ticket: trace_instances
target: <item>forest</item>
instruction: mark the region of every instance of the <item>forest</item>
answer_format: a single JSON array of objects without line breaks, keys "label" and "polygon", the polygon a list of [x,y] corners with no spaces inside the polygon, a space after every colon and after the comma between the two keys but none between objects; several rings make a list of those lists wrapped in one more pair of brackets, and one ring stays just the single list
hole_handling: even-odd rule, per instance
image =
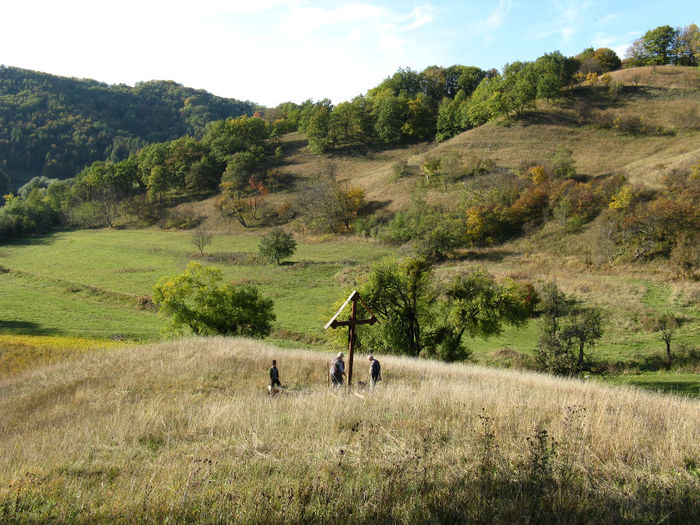
[{"label": "forest", "polygon": [[109,85],[92,80],[68,78],[12,67],[0,66],[0,171],[0,190],[3,194],[36,176],[63,179],[75,176],[83,167],[97,160],[121,161],[147,144],[170,140],[186,135],[201,137],[208,122],[232,116],[253,115],[253,103],[217,97],[205,91],[188,88],[171,81],[152,81],[140,83],[133,87],[122,85]]}]

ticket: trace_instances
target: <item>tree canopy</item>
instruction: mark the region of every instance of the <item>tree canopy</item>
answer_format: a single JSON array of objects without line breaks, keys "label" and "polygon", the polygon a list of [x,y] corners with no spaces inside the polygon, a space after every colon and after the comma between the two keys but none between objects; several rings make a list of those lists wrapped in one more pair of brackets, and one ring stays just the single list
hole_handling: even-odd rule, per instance
[{"label": "tree canopy", "polygon": [[374,265],[360,293],[369,307],[383,322],[371,327],[362,327],[361,341],[370,348],[392,353],[402,353],[415,356],[432,356],[447,361],[465,360],[471,355],[464,342],[464,336],[488,337],[499,334],[505,325],[521,325],[532,315],[534,300],[533,287],[509,280],[498,282],[482,268],[470,268],[458,274],[448,283],[434,280],[429,262],[421,258],[408,258],[400,261],[388,259]]},{"label": "tree canopy", "polygon": [[203,266],[196,262],[191,262],[182,274],[160,279],[153,289],[153,301],[159,307],[159,311],[171,317],[172,326],[176,329],[187,326],[195,335],[237,335],[255,337],[263,337],[271,333],[271,324],[275,319],[272,300],[262,296],[256,287],[249,285],[221,284],[222,274],[218,268]]}]

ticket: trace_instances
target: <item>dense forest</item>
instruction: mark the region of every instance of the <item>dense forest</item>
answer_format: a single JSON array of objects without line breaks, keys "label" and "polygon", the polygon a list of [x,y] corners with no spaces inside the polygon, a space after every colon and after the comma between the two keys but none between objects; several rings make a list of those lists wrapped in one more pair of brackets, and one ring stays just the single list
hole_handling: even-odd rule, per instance
[{"label": "dense forest", "polygon": [[253,103],[217,97],[205,91],[184,87],[172,81],[152,81],[140,83],[133,87],[125,85],[109,85],[92,80],[67,78],[11,67],[0,66],[0,190],[17,187],[35,176],[62,179],[75,176],[82,168],[97,160],[121,161],[148,143],[161,142],[187,135],[202,138],[207,122],[243,115],[253,115]]}]

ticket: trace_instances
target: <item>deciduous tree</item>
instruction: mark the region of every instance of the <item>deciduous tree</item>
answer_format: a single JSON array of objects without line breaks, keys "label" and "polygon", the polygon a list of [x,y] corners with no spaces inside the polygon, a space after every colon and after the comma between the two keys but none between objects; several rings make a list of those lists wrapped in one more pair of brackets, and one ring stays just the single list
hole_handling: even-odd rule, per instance
[{"label": "deciduous tree", "polygon": [[270,261],[274,261],[279,265],[282,260],[294,254],[297,244],[292,234],[278,228],[272,230],[270,233],[262,238],[259,244],[258,249],[262,257]]},{"label": "deciduous tree", "polygon": [[571,375],[582,372],[585,368],[585,349],[593,346],[603,335],[602,316],[598,309],[589,307],[583,307],[574,299],[566,296],[555,283],[551,282],[545,284],[540,295],[539,308],[541,312],[540,329],[540,335],[536,352],[536,362],[541,370],[560,375]]},{"label": "deciduous tree", "polygon": [[196,262],[190,262],[182,274],[160,279],[153,289],[153,301],[159,307],[159,311],[171,317],[172,326],[176,329],[187,326],[195,335],[232,335],[256,337],[264,337],[270,333],[275,316],[273,312],[273,302],[259,293],[258,289],[250,285],[221,284],[222,274],[217,267],[206,267]]}]

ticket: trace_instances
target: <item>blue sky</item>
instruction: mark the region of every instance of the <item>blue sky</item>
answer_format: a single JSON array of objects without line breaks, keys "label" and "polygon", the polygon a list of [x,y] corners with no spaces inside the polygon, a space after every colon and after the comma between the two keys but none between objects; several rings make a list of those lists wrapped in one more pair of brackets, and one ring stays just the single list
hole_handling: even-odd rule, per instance
[{"label": "blue sky", "polygon": [[626,47],[648,30],[660,25],[683,26],[700,22],[700,0],[641,1],[583,0],[404,1],[208,0],[127,0],[105,2],[101,0],[4,0],[0,6],[0,64],[113,83],[129,84],[152,79],[167,79],[217,94],[275,106],[282,101],[329,98],[337,103],[362,94],[402,66],[420,70],[427,66],[459,64],[501,69],[506,62],[534,59],[555,49],[570,56],[589,46],[614,48],[622,58]]}]

